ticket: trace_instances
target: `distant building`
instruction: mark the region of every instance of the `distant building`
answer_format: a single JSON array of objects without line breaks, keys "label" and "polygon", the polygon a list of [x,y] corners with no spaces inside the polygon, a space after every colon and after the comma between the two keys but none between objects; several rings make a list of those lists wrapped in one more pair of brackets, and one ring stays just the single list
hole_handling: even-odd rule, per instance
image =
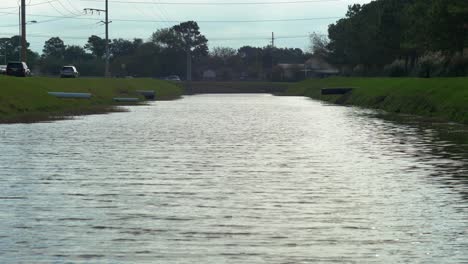
[{"label": "distant building", "polygon": [[210,69],[204,71],[203,72],[202,76],[203,80],[216,80],[217,75],[215,71]]},{"label": "distant building", "polygon": [[281,69],[281,75],[280,79],[283,80],[292,80],[297,78],[298,73],[304,70],[304,64],[292,64],[280,63],[276,66],[280,69]]},{"label": "distant building", "polygon": [[321,78],[338,75],[339,74],[339,70],[321,58],[317,56],[314,56],[305,62],[304,70],[306,78]]}]

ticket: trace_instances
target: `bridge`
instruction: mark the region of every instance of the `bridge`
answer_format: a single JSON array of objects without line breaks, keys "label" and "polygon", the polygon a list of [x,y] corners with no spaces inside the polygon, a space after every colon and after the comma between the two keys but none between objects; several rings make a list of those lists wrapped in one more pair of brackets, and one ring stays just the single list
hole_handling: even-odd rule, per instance
[{"label": "bridge", "polygon": [[185,90],[185,94],[218,94],[241,93],[263,93],[280,94],[285,92],[289,87],[293,83],[285,83],[263,82],[213,82],[195,81],[193,82],[181,82],[182,85]]}]

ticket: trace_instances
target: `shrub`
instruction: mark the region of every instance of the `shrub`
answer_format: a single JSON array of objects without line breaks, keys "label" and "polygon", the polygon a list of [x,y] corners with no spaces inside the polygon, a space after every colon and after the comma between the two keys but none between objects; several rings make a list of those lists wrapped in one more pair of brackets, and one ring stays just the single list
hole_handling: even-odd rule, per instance
[{"label": "shrub", "polygon": [[407,74],[406,69],[406,65],[404,60],[396,60],[390,64],[386,65],[384,68],[384,72],[387,76],[394,77],[399,77],[406,76]]},{"label": "shrub", "polygon": [[364,76],[366,72],[366,69],[364,65],[360,64],[358,65],[356,65],[353,69],[353,76]]},{"label": "shrub", "polygon": [[457,53],[451,57],[447,65],[446,72],[448,76],[464,76],[468,75],[468,54],[465,54]]},{"label": "shrub", "polygon": [[418,77],[430,78],[431,77],[440,76],[443,74],[446,61],[446,57],[440,52],[431,52],[426,54],[419,58],[418,62],[416,63],[415,72]]}]

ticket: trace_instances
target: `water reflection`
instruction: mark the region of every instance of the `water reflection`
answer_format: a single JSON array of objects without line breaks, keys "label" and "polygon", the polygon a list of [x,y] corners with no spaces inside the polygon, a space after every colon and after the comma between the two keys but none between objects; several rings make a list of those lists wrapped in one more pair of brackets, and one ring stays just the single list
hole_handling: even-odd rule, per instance
[{"label": "water reflection", "polygon": [[[414,130],[420,141],[418,150],[425,152],[415,156],[420,157],[420,162],[434,167],[432,175],[437,180],[444,181],[448,184],[442,188],[449,188],[460,191],[465,199],[468,199],[468,192],[466,186],[468,186],[468,126],[462,124],[452,123],[444,123],[428,119],[420,118],[416,116],[404,115],[390,115],[390,114],[370,112],[368,116],[374,116],[375,118],[384,119],[388,122],[392,122],[397,126],[405,126]],[[430,153],[431,157],[427,157]],[[458,185],[462,185],[461,189]]]},{"label": "water reflection", "polygon": [[[24,262],[195,263],[299,263],[322,262],[349,263],[387,263],[404,262],[467,263],[468,234],[467,177],[468,160],[463,139],[450,139],[438,128],[419,123],[387,120],[375,117],[375,112],[351,107],[328,106],[302,97],[276,97],[265,95],[204,95],[171,102],[158,102],[151,106],[130,107],[131,112],[87,117],[52,123],[0,126],[0,183],[2,187],[0,200],[0,263]],[[460,126],[447,131],[464,131]]]}]

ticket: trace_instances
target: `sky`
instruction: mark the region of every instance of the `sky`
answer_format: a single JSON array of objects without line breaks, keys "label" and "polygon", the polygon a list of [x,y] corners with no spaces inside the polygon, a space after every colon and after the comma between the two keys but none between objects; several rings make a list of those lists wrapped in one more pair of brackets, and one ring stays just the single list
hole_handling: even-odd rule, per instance
[{"label": "sky", "polygon": [[[345,16],[347,10],[347,6],[355,3],[364,4],[372,0],[174,0],[109,0],[109,34],[109,39],[120,38],[128,39],[139,38],[146,40],[158,29],[170,27],[184,21],[193,20],[198,22],[201,33],[207,37],[210,49],[214,47],[230,47],[236,49],[245,45],[262,47],[270,44],[272,32],[275,34],[275,47],[299,48],[305,50],[309,49],[310,43],[308,36],[310,33],[327,34],[328,25]],[[105,0],[26,0],[27,24],[27,41],[31,44],[30,49],[40,53],[46,40],[52,37],[58,36],[68,45],[76,45],[83,46],[90,35],[97,35],[104,38],[105,27],[99,21],[105,18],[104,13],[86,13],[82,10],[86,8],[105,9]],[[18,34],[18,6],[19,0],[0,0],[0,37],[8,37]]]}]

